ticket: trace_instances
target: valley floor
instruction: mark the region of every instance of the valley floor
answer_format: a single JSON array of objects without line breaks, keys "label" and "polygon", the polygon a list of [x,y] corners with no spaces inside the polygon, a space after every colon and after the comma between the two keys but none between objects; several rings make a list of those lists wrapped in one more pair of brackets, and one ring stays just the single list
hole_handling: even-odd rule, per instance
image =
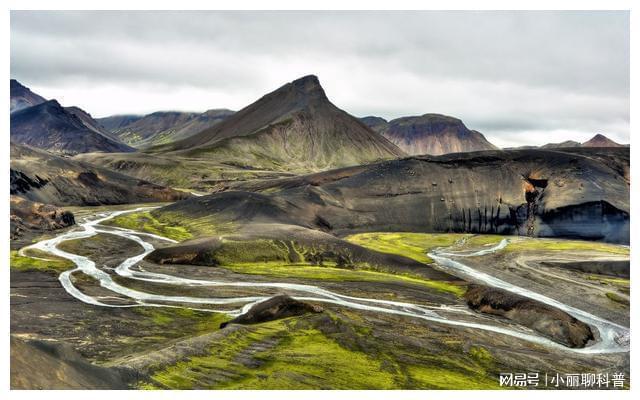
[{"label": "valley floor", "polygon": [[[568,374],[623,374],[629,387],[629,351],[605,351],[596,354],[525,339],[540,335],[501,317],[472,312],[462,296],[474,277],[457,275],[458,281],[443,281],[389,271],[346,267],[328,263],[231,262],[217,266],[155,264],[144,260],[131,267],[131,275],[115,273],[125,260],[148,250],[143,243],[117,234],[122,228],[138,230],[180,241],[202,235],[204,227],[186,223],[161,221],[144,210],[110,220],[120,226],[100,225],[97,235],[59,243],[60,250],[89,259],[118,286],[135,292],[132,297],[105,287],[96,278],[80,271],[70,274],[69,282],[81,293],[105,306],[83,303],[62,286],[58,275],[75,267],[74,263],[39,250],[11,251],[11,335],[16,341],[67,343],[85,359],[107,371],[117,371],[124,386],[145,389],[500,389],[500,374],[539,373],[539,388],[565,387],[551,378]],[[629,247],[589,242],[509,237],[507,246],[493,252],[481,252],[499,244],[504,237],[484,235],[389,233],[378,232],[346,236],[349,242],[385,253],[399,254],[440,270],[430,253],[445,247],[474,270],[537,293],[626,328],[629,324],[629,280],[618,273],[629,260]],[[220,323],[231,319],[236,308],[247,302],[195,303],[193,299],[262,298],[284,292],[292,296],[317,298],[298,285],[307,285],[334,293],[344,302],[320,301],[323,312],[250,325],[230,325],[220,330]],[[20,385],[20,377],[29,371],[16,352],[12,354],[12,386]],[[74,209],[77,220],[108,214],[114,207]],[[157,249],[170,243],[155,236],[133,235]],[[382,305],[381,301],[417,305],[426,318],[416,317],[416,309]],[[193,282],[233,282],[233,285],[179,284]],[[504,335],[494,330],[473,328],[473,323],[513,333]],[[42,380],[44,387],[64,387],[64,383]],[[141,280],[140,276],[173,277],[173,280]],[[393,313],[356,305],[377,305]],[[90,379],[87,387],[102,387]],[[140,300],[135,293],[153,296]]]}]

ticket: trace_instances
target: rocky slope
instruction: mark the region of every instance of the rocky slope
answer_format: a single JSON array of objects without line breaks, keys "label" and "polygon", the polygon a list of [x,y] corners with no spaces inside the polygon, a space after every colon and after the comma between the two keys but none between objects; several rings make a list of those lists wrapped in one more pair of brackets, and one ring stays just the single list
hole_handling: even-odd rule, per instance
[{"label": "rocky slope", "polygon": [[133,380],[134,376],[127,376],[127,372],[113,368],[107,368],[94,365],[86,360],[68,344],[41,340],[25,340],[12,335],[10,342],[10,361],[11,365],[10,382],[11,389],[29,390],[48,389],[128,389],[127,381]]},{"label": "rocky slope", "polygon": [[253,168],[276,170],[320,170],[335,167],[360,164],[381,159],[394,158],[404,154],[401,150],[368,128],[358,120],[331,104],[316,76],[305,76],[270,93],[213,127],[184,140],[150,149],[154,152],[173,152],[191,157],[200,157]]},{"label": "rocky slope", "polygon": [[75,106],[71,106],[69,107],[65,107],[65,110],[78,118],[83,124],[88,129],[119,142],[119,138],[113,134],[105,128],[95,119],[87,112],[80,108]]},{"label": "rocky slope", "polygon": [[50,205],[30,201],[15,195],[10,195],[10,239],[14,241],[26,236],[27,237],[35,234],[68,227],[75,224],[75,220],[74,216],[71,212],[61,210],[57,207]]},{"label": "rocky slope", "polygon": [[55,100],[50,100],[40,104],[13,112],[10,119],[10,129],[11,141],[36,147],[57,153],[66,154],[74,154],[86,152],[128,152],[135,150],[98,129],[97,123],[91,119],[89,115],[75,107],[71,112],[63,107]]},{"label": "rocky slope", "polygon": [[14,79],[10,79],[10,113],[26,108],[43,103],[47,100],[39,95],[34,93],[28,88],[22,85],[21,83]]},{"label": "rocky slope", "polygon": [[572,237],[629,243],[630,188],[626,175],[629,163],[629,149],[621,148],[604,152],[600,149],[574,149],[570,152],[539,150],[519,150],[452,154],[443,156],[422,156],[334,170],[305,176],[258,182],[248,182],[231,185],[224,192],[196,198],[166,207],[158,211],[198,218],[215,217],[216,223],[240,221],[283,222],[341,234],[357,231],[461,232],[514,234],[547,237]]},{"label": "rocky slope", "polygon": [[187,198],[190,194],[160,186],[117,173],[86,163],[57,156],[44,151],[26,146],[11,143],[10,193],[31,201],[56,205],[86,205],[119,204],[140,202],[171,201]]},{"label": "rocky slope", "polygon": [[532,329],[557,342],[572,348],[584,348],[590,340],[594,340],[593,332],[589,326],[563,311],[531,299],[506,291],[479,285],[470,285],[465,297],[470,308],[479,312],[502,316]]},{"label": "rocky slope", "polygon": [[438,155],[450,153],[489,150],[494,150],[498,148],[492,144],[479,132],[467,128],[461,120],[440,114],[425,114],[421,116],[405,117],[392,120],[388,122],[378,117],[366,117],[361,120],[410,155],[419,155],[423,154]]}]

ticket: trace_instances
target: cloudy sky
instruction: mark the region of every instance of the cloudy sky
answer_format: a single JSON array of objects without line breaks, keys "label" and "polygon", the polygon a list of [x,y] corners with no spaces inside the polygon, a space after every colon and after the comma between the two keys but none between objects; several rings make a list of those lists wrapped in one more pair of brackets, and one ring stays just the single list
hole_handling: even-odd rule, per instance
[{"label": "cloudy sky", "polygon": [[212,108],[240,109],[270,91],[303,75],[316,74],[332,102],[355,116],[379,115],[387,119],[427,113],[441,113],[461,118],[469,128],[482,131],[495,145],[512,146],[571,140],[585,141],[598,132],[620,142],[629,143],[629,17],[627,12],[489,12],[430,11],[418,12],[126,12],[12,11],[11,16],[11,76],[46,98],[56,98],[64,105],[78,105],[96,117],[125,113],[145,113],[160,110],[202,111]]}]

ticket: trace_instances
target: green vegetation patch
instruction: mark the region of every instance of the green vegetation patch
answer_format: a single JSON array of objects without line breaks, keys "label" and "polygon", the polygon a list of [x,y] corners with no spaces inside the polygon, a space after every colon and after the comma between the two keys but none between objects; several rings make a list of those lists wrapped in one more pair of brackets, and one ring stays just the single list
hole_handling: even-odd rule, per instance
[{"label": "green vegetation patch", "polygon": [[394,387],[394,375],[381,369],[381,362],[363,353],[346,349],[314,328],[296,329],[288,326],[289,319],[266,323],[233,333],[211,347],[209,355],[193,357],[157,372],[152,375],[152,382],[140,385],[144,389],[160,388],[183,389],[203,388],[208,389],[316,389],[320,388],[343,389],[390,389]]},{"label": "green vegetation patch", "polygon": [[33,256],[38,258],[27,257],[19,255],[15,250],[10,252],[10,268],[14,270],[23,271],[42,271],[56,274],[75,267],[75,264],[69,260],[64,259],[36,250],[30,249],[26,251],[25,255]]},{"label": "green vegetation patch", "polygon": [[157,218],[148,211],[138,212],[123,214],[106,221],[102,224],[107,225],[114,226],[146,232],[166,237],[177,241],[181,241],[189,239],[193,237],[192,233],[184,226],[178,224],[173,221],[167,221],[161,218]]},{"label": "green vegetation patch", "polygon": [[480,376],[468,373],[467,371],[457,371],[444,368],[434,367],[412,366],[408,368],[408,372],[415,385],[414,389],[461,389],[470,390],[493,389],[502,389],[496,379],[486,376]]},{"label": "green vegetation patch", "polygon": [[464,294],[465,288],[448,282],[442,281],[429,280],[424,278],[367,270],[347,269],[328,266],[316,266],[305,264],[284,264],[276,262],[269,262],[267,263],[242,263],[226,264],[222,267],[239,273],[263,275],[281,278],[292,278],[337,281],[348,281],[394,283],[417,285],[453,294],[460,297]]},{"label": "green vegetation patch", "polygon": [[447,350],[443,353],[418,355],[400,346],[382,341],[372,336],[371,329],[347,318],[327,312],[320,316],[291,318],[243,327],[216,338],[211,344],[206,354],[193,356],[168,366],[161,367],[152,373],[148,381],[139,383],[138,387],[145,389],[413,389],[417,388],[434,389],[499,389],[497,379],[488,372],[496,369],[491,356],[485,349],[480,362],[456,349],[456,355]]},{"label": "green vegetation patch", "polygon": [[428,252],[435,248],[450,246],[465,236],[461,234],[438,234],[416,233],[394,233],[374,232],[372,233],[361,233],[348,236],[344,239],[351,242],[376,251],[404,256],[426,264],[433,263],[433,260],[427,256]]},{"label": "green vegetation patch", "polygon": [[594,251],[620,255],[629,255],[629,247],[606,243],[586,241],[553,239],[527,238],[519,238],[519,240],[512,241],[506,248],[507,251]]},{"label": "green vegetation patch", "polygon": [[176,328],[181,329],[192,334],[199,334],[211,332],[218,330],[221,323],[231,319],[228,315],[220,313],[194,310],[186,308],[162,307],[137,307],[132,309],[147,320],[156,328]]},{"label": "green vegetation patch", "polygon": [[612,292],[606,292],[606,297],[615,302],[620,304],[629,305],[630,303],[628,299],[619,295],[619,294]]}]

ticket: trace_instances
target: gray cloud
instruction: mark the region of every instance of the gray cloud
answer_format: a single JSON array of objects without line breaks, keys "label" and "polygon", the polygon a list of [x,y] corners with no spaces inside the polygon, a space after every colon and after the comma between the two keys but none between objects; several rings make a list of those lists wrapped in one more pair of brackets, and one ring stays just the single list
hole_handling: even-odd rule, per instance
[{"label": "gray cloud", "polygon": [[217,107],[238,109],[284,83],[311,72],[318,75],[330,98],[339,106],[357,116],[374,114],[388,118],[434,112],[458,116],[471,128],[481,130],[494,142],[504,145],[539,143],[550,137],[556,141],[587,138],[599,132],[621,142],[629,142],[629,17],[627,12],[566,12],[552,11],[512,12],[191,12],[54,12],[12,11],[11,16],[11,75],[46,97],[57,97],[65,104],[76,104],[99,116],[116,113],[139,113],[162,109],[202,110]]}]

